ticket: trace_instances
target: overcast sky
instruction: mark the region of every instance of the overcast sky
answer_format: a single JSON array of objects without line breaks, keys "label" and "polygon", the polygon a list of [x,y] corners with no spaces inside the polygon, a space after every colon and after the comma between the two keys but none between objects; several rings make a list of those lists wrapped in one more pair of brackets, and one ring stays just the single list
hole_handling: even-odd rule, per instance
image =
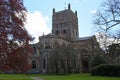
[{"label": "overcast sky", "polygon": [[44,34],[47,34],[51,32],[52,24],[52,9],[55,8],[57,12],[58,11],[63,10],[67,8],[69,3],[71,4],[71,8],[73,11],[77,10],[78,14],[79,31],[79,37],[84,37],[93,35],[94,33],[93,21],[94,17],[93,17],[99,7],[104,0],[24,0],[24,5],[27,9],[28,11],[27,20],[27,24],[25,26],[28,31],[32,36],[36,38],[35,41],[36,42],[38,42],[38,37]]}]

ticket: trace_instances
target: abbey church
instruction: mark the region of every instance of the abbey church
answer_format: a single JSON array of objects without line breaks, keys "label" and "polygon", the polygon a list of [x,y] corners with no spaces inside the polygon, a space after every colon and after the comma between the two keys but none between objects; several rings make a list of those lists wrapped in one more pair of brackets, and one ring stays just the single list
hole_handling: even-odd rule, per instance
[{"label": "abbey church", "polygon": [[[90,63],[92,56],[98,52],[100,52],[96,54],[100,54],[101,53],[101,49],[99,47],[99,43],[97,41],[95,36],[93,35],[94,36],[84,37],[80,37],[79,39],[78,22],[77,11],[73,12],[71,9],[71,5],[69,4],[67,9],[60,11],[56,12],[56,11],[53,7],[52,22],[52,32],[47,35],[43,35],[39,37],[39,42],[35,44],[32,44],[34,51],[34,52],[30,61],[32,65],[32,69],[31,72],[40,73],[55,73],[57,70],[58,68],[59,72],[63,72],[65,70],[69,68],[71,72],[89,72],[90,68]],[[51,64],[53,56],[51,59],[50,56],[53,55],[52,52],[57,47],[59,50],[59,47],[64,46],[70,46],[68,45],[72,45],[75,50],[77,50],[76,55],[77,55],[73,61],[71,60],[60,61],[56,64],[58,65]],[[63,63],[64,65],[67,68],[63,68]],[[65,53],[60,53],[61,55]],[[56,59],[58,58],[56,55]],[[69,66],[67,65],[69,62]],[[64,57],[66,57],[65,55]],[[57,52],[56,53],[57,55]],[[57,63],[57,60],[56,61]]]}]

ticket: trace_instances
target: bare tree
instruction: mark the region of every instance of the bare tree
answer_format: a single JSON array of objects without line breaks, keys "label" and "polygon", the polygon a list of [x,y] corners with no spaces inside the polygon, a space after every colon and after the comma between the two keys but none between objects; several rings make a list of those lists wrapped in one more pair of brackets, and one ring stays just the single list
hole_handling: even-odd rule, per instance
[{"label": "bare tree", "polygon": [[[104,46],[105,51],[110,54],[106,54],[106,56],[110,58],[111,60],[113,55],[116,57],[118,56],[119,49],[116,53],[116,47],[117,49],[120,45],[113,45],[113,43],[115,43],[119,41],[120,39],[120,30],[119,32],[120,26],[120,0],[108,0],[104,2],[103,2],[96,14],[94,22],[95,26],[99,26],[98,27],[101,31],[99,35],[97,36],[99,36],[99,40],[102,40],[99,42],[102,42]],[[104,35],[100,35],[104,33],[106,35],[102,36]],[[112,45],[109,47],[107,46]],[[112,56],[110,56],[111,54]],[[114,59],[115,61],[115,58]]]},{"label": "bare tree", "polygon": [[74,69],[76,70],[77,73],[78,69],[77,71],[77,66],[76,65],[78,61],[77,62],[78,58],[77,60],[78,56],[78,52],[72,47],[74,46],[69,45],[67,46],[63,46],[53,49],[49,56],[49,66],[51,70],[52,68],[52,71],[55,70],[55,73],[71,73],[73,68]]},{"label": "bare tree", "polygon": [[106,32],[110,31],[111,30],[113,29],[111,28],[118,26],[120,23],[120,0],[106,0],[108,1],[104,2],[103,3],[101,6],[100,10],[97,11],[96,18],[94,22],[95,25],[99,26],[100,29]]},{"label": "bare tree", "polygon": [[[99,30],[102,30],[100,31],[106,35],[101,35],[101,33],[99,34],[99,38],[103,40],[101,42],[106,46],[111,43],[115,42],[116,39],[118,41],[120,37],[120,36],[117,35],[119,35],[118,32],[115,31],[118,30],[120,23],[120,0],[108,0],[104,2],[103,2],[101,6],[100,7],[100,8],[97,12],[95,16],[95,18],[94,22],[95,26],[98,26]],[[109,40],[108,38],[109,36]],[[110,38],[111,36],[111,40]]]}]

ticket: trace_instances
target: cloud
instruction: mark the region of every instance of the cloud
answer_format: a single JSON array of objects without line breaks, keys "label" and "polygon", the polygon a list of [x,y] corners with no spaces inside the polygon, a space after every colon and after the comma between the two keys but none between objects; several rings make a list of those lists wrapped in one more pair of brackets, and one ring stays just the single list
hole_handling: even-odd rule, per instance
[{"label": "cloud", "polygon": [[49,17],[47,16],[43,17],[45,18],[46,22],[49,22]]},{"label": "cloud", "polygon": [[49,22],[49,17],[48,16],[44,16],[40,11],[36,11],[32,13],[28,13],[27,18],[27,22],[25,26],[29,33],[34,37],[35,37],[35,42],[34,40],[35,43],[38,42],[38,37],[42,35],[44,34],[42,33],[46,34],[50,33],[50,29],[47,24],[48,20]]},{"label": "cloud", "polygon": [[89,12],[94,15],[95,13],[96,15],[97,11],[96,9],[92,10]]}]

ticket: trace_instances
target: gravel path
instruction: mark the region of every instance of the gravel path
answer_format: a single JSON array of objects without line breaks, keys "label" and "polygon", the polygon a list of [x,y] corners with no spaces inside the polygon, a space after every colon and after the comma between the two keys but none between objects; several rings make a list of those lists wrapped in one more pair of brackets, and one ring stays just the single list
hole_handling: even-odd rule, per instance
[{"label": "gravel path", "polygon": [[36,80],[44,80],[39,78],[39,77],[31,77],[31,79]]}]

